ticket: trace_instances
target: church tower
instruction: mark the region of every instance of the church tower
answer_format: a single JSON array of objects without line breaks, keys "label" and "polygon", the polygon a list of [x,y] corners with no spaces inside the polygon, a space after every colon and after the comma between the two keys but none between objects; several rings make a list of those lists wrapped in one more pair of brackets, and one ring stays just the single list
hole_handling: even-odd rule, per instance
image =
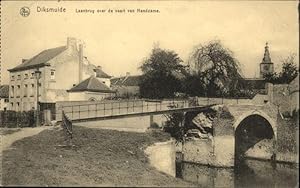
[{"label": "church tower", "polygon": [[273,73],[274,71],[274,65],[271,61],[269,50],[269,48],[268,43],[266,43],[264,55],[262,62],[260,64],[260,78],[263,78],[264,75],[268,73]]}]

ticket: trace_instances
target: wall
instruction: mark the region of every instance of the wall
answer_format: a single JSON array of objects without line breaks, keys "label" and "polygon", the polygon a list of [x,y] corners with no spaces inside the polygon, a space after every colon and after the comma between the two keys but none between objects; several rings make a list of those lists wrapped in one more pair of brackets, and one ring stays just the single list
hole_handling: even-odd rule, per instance
[{"label": "wall", "polygon": [[200,105],[204,105],[221,104],[228,104],[226,105],[233,104],[231,105],[236,104],[252,104],[252,100],[250,99],[238,99],[222,98],[211,98],[201,97],[197,97],[198,103]]},{"label": "wall", "polygon": [[169,140],[171,141],[156,143],[146,148],[145,152],[148,156],[149,160],[151,166],[154,166],[157,170],[165,173],[174,177],[175,177],[176,173],[175,162],[175,141],[173,140]]},{"label": "wall", "polygon": [[111,83],[109,78],[100,78],[96,77],[99,81],[106,85],[106,86],[111,87]]},{"label": "wall", "polygon": [[112,90],[116,91],[116,95],[120,97],[133,96],[138,96],[140,94],[140,90],[139,86],[112,86]]},{"label": "wall", "polygon": [[102,120],[85,122],[77,123],[73,123],[74,125],[85,126],[83,127],[93,128],[100,129],[98,128],[104,129],[108,129],[121,131],[138,132],[146,132],[150,126],[150,116],[140,116],[138,117],[125,117],[121,119],[114,119]]},{"label": "wall", "polygon": [[53,103],[59,101],[68,101],[69,99],[69,94],[66,90],[62,89],[48,89],[45,95],[45,98],[48,100],[41,100],[42,102],[46,102],[51,103],[51,102]]},{"label": "wall", "polygon": [[[9,96],[9,103],[10,101],[9,108],[10,110],[21,111],[26,111],[30,110],[33,108],[37,109],[36,108],[37,92],[37,81],[34,75],[34,71],[37,69],[33,69],[29,70],[26,70],[14,72],[10,72]],[[41,84],[41,87],[39,87],[39,92],[42,96],[44,84],[40,80]],[[45,68],[41,68],[39,69],[44,75],[45,73]],[[18,75],[20,75],[20,78],[18,78]],[[16,89],[19,87],[20,85],[20,89]],[[14,90],[12,90],[12,87],[14,87]],[[14,75],[14,79],[12,78]],[[26,90],[26,86],[27,84],[27,88]]]},{"label": "wall", "polygon": [[289,84],[269,84],[268,87],[269,94],[270,100],[273,104],[279,107],[279,111],[282,113],[289,113],[291,114],[294,110],[298,110],[299,108],[299,76],[298,76]]},{"label": "wall", "polygon": [[189,140],[185,140],[183,146],[183,161],[197,163],[205,165],[213,165],[214,163],[215,158],[214,153],[214,148],[213,144],[214,144],[212,139],[193,139]]},{"label": "wall", "polygon": [[90,100],[100,101],[108,97],[111,97],[115,94],[113,93],[108,93],[94,92],[90,92],[85,91],[81,92],[69,92],[69,100],[72,101],[92,101]]}]

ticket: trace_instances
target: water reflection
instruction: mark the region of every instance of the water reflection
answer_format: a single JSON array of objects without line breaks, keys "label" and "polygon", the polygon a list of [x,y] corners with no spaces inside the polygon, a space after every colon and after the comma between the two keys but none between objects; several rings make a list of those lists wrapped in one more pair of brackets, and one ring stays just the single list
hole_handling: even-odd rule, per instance
[{"label": "water reflection", "polygon": [[289,165],[285,164],[275,164],[267,161],[263,161],[253,160],[248,159],[241,162],[234,168],[217,168],[201,165],[189,163],[176,163],[176,173],[177,177],[181,178],[187,181],[195,183],[202,187],[233,187],[238,188],[243,187],[264,187],[279,188],[298,187],[298,169],[294,166]]}]

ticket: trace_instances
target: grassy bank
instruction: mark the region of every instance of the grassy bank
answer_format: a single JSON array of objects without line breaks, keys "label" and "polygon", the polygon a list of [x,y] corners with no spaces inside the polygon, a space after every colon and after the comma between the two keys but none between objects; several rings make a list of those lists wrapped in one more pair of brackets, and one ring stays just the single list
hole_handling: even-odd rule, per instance
[{"label": "grassy bank", "polygon": [[64,186],[68,185],[97,186],[166,186],[170,187],[177,186],[181,187],[186,186],[190,187],[191,184],[159,172],[152,167],[147,162],[147,158],[142,150],[155,142],[165,141],[169,139],[169,136],[163,133],[136,133],[122,132],[109,130],[91,129],[74,126],[74,139],[73,143],[77,146],[75,149],[65,149],[56,146],[64,143],[64,138],[62,129],[50,130],[46,130],[35,136],[22,139],[14,143],[11,149],[3,152],[2,185],[37,185]]}]

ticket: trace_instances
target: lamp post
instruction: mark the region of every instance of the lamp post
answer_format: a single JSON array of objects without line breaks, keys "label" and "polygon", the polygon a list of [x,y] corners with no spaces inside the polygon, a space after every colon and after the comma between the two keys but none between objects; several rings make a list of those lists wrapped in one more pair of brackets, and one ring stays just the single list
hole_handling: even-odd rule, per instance
[{"label": "lamp post", "polygon": [[41,72],[38,68],[35,72],[35,74],[37,82],[36,86],[37,90],[37,96],[36,103],[37,101],[36,108],[36,115],[37,113],[36,118],[36,127],[38,127],[40,123],[39,114],[40,116],[39,112],[40,114],[39,98],[39,81],[41,74]]}]

